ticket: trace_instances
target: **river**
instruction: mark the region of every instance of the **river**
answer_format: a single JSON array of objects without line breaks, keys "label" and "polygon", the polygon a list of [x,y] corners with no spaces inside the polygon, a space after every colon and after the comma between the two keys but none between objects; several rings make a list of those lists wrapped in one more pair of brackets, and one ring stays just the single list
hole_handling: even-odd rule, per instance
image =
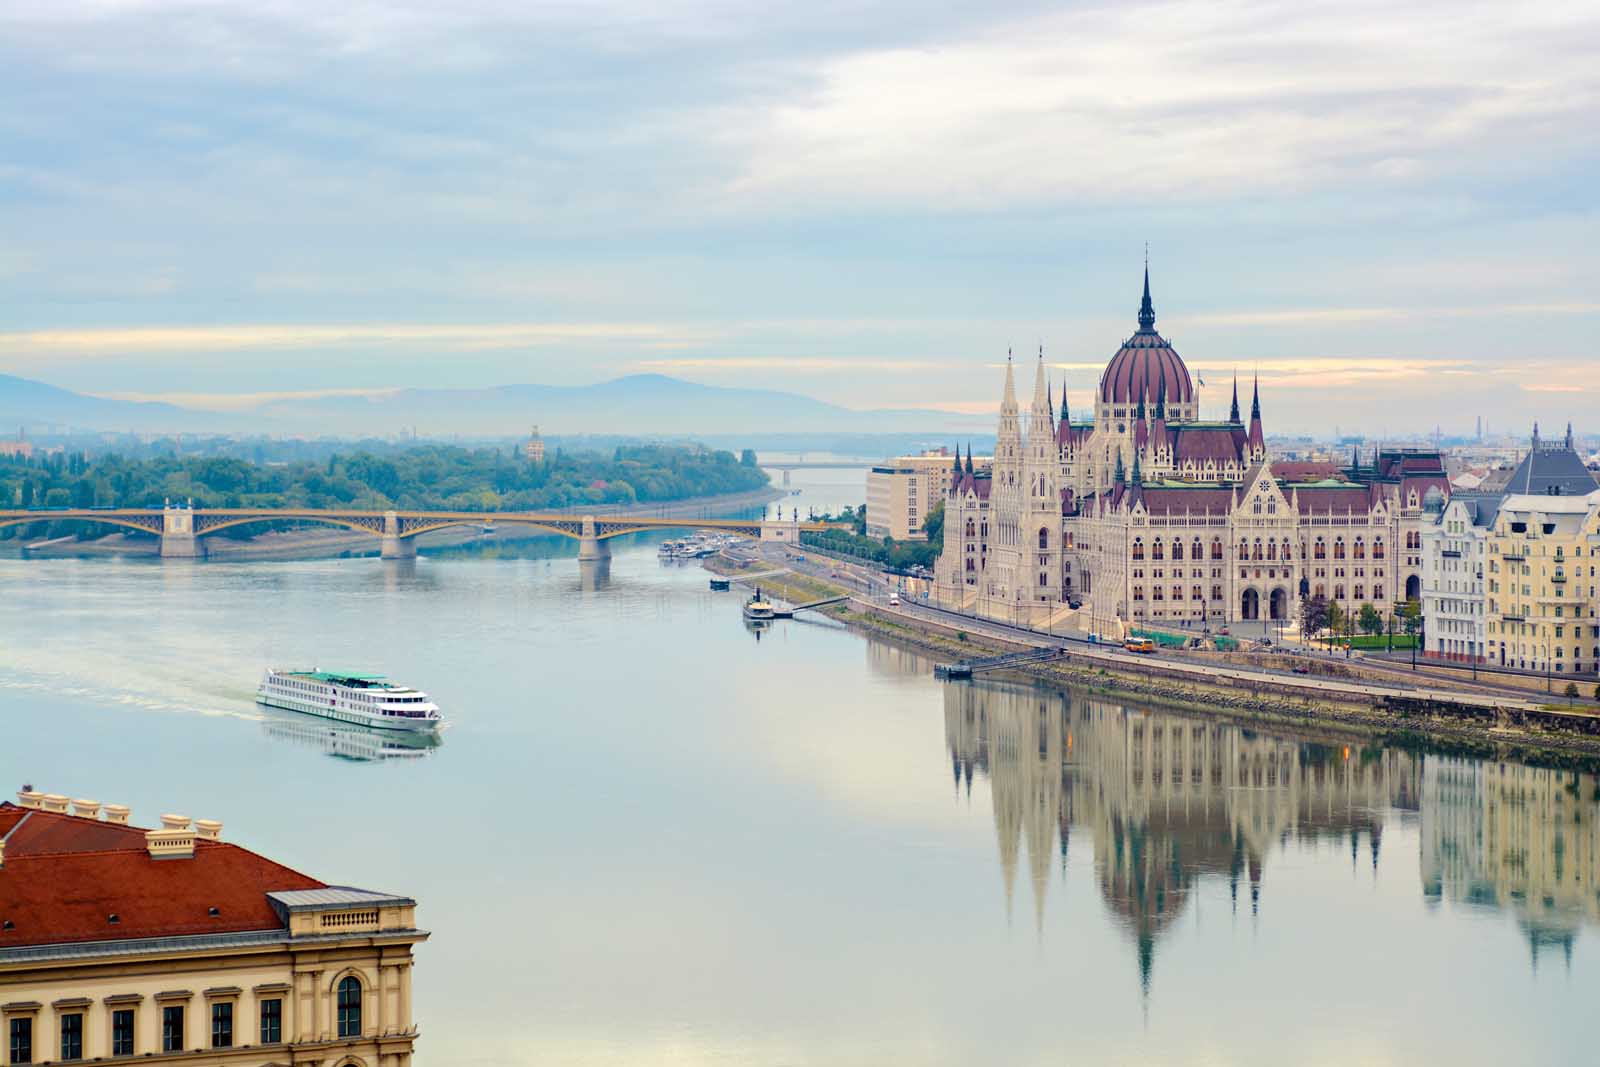
[{"label": "river", "polygon": [[[620,542],[607,574],[581,573],[573,558],[544,558],[538,541],[489,559],[467,546],[407,563],[372,559],[196,564],[101,560],[0,560],[0,702],[8,783],[133,805],[136,823],[173,810],[224,820],[224,836],[328,881],[415,895],[432,939],[417,949],[418,1064],[825,1064],[1582,1062],[1600,1042],[1595,926],[1600,872],[1600,788],[1592,775],[1360,744],[1002,683],[936,684],[926,660],[824,622],[779,622],[757,643],[739,619],[737,594],[711,594],[701,570],[657,562],[653,537]],[[368,737],[256,708],[252,688],[267,663],[381,671],[431,691],[453,723],[436,749],[387,753]]]}]

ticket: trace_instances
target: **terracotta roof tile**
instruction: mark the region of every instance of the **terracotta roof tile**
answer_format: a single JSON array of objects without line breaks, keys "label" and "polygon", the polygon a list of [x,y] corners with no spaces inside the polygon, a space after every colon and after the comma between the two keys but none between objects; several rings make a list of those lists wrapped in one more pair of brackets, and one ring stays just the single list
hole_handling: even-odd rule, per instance
[{"label": "terracotta roof tile", "polygon": [[63,814],[22,809],[7,803],[0,804],[0,827],[11,826],[0,874],[0,917],[12,927],[0,931],[0,947],[280,929],[284,924],[266,896],[270,891],[324,888],[324,883],[228,842],[198,840],[193,858],[153,859],[146,850],[143,830]]}]

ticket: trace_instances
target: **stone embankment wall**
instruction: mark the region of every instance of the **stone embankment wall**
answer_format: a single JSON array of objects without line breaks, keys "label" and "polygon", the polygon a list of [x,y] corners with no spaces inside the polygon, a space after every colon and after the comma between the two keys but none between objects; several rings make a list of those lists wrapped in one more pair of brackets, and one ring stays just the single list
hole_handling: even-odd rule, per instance
[{"label": "stone embankment wall", "polygon": [[[1475,708],[1471,706],[1351,694],[1297,694],[1286,684],[1218,678],[1201,682],[1165,673],[1158,657],[1147,665],[1074,661],[1069,653],[1067,658],[1016,668],[999,674],[1088,688],[1113,695],[1126,695],[1251,721],[1272,721],[1333,727],[1361,735],[1377,735],[1389,743],[1430,742],[1481,755],[1537,755],[1545,761],[1586,763],[1600,754],[1600,717],[1545,710]],[[968,634],[955,627],[928,620],[891,616],[856,603],[847,620],[859,629],[915,648],[937,658],[953,661],[1032,647],[1025,642]]]}]

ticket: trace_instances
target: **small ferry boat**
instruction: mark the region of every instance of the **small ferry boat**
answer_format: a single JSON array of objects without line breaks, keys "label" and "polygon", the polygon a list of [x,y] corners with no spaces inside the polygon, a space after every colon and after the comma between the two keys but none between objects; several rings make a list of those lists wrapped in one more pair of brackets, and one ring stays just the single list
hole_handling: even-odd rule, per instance
[{"label": "small ferry boat", "polygon": [[752,621],[770,621],[774,619],[776,614],[773,604],[764,598],[758,588],[748,601],[743,606],[743,613],[745,618]]},{"label": "small ferry boat", "polygon": [[283,670],[268,668],[257,692],[257,703],[352,724],[380,729],[411,731],[436,730],[442,723],[438,707],[421,691],[390,683],[383,676],[312,670]]}]

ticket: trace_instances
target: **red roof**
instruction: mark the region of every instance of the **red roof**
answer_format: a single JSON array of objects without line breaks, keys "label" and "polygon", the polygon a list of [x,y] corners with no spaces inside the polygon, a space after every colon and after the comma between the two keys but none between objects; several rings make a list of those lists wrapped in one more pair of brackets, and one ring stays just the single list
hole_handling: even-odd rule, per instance
[{"label": "red roof", "polygon": [[1367,514],[1380,496],[1379,487],[1360,484],[1341,486],[1294,486],[1292,491],[1301,513],[1323,512]]},{"label": "red roof", "polygon": [[1196,513],[1219,514],[1231,510],[1233,498],[1233,486],[1214,487],[1148,487],[1141,490],[1141,500],[1147,512],[1153,514],[1170,514]]},{"label": "red roof", "polygon": [[153,859],[147,852],[143,829],[41,810],[22,809],[8,802],[0,804],[0,831],[5,844],[0,869],[0,947],[280,929],[285,925],[265,895],[274,891],[325,888],[325,884],[233,844],[199,839],[192,858]]},{"label": "red roof", "polygon": [[1230,461],[1241,461],[1244,453],[1245,433],[1243,426],[1213,426],[1176,424],[1171,427],[1174,460],[1179,464],[1189,459],[1202,466],[1208,458],[1220,466]]},{"label": "red roof", "polygon": [[1274,476],[1281,482],[1314,482],[1329,479],[1344,479],[1337,463],[1309,461],[1286,461],[1274,463],[1272,469]]}]

